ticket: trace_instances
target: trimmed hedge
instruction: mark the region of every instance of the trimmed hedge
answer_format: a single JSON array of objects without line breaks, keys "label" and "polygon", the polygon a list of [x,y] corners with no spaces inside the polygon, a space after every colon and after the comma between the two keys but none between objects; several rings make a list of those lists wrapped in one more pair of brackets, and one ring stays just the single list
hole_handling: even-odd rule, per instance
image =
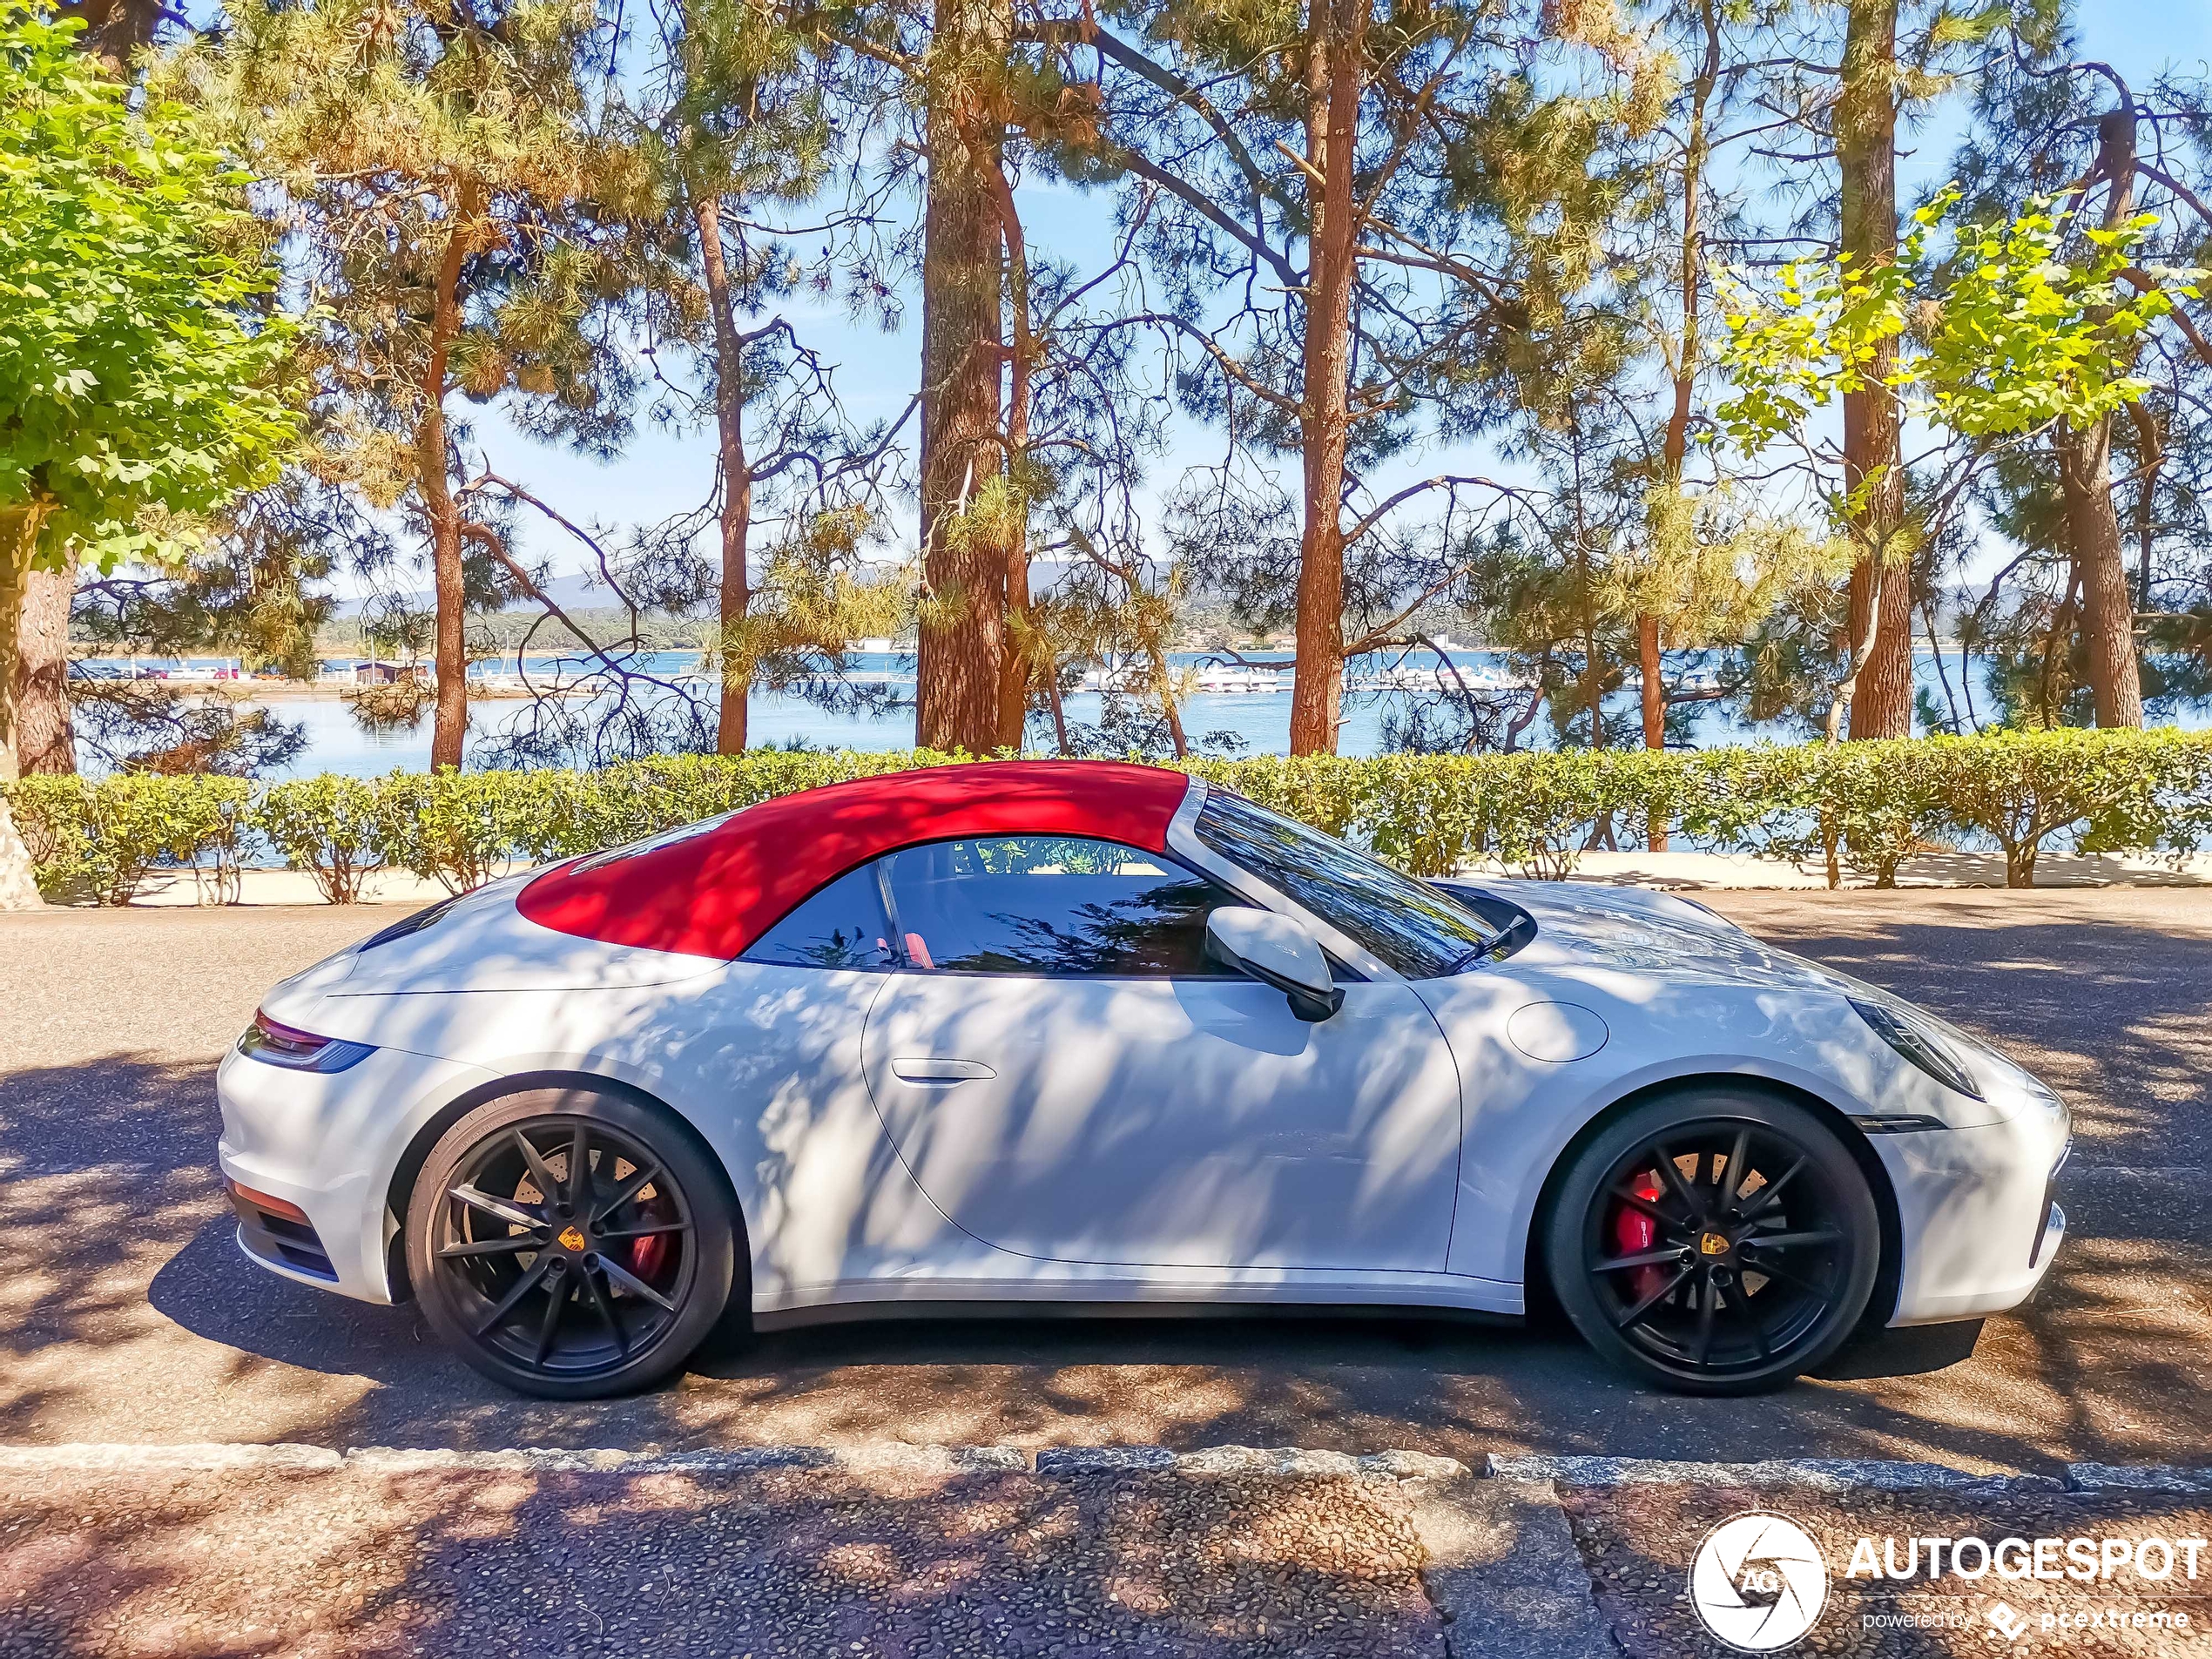
[{"label": "trimmed hedge", "polygon": [[[1637,846],[1655,823],[1697,846],[1824,865],[1832,886],[1851,867],[1891,887],[1905,856],[1968,843],[2004,851],[2009,886],[2032,887],[2038,853],[2066,837],[2083,851],[2189,852],[2212,838],[2212,732],[2067,731],[1806,746],[1760,745],[1698,752],[1575,751],[1496,755],[1195,760],[1187,768],[1319,827],[1360,842],[1414,873],[1439,876],[1486,858],[1540,877],[1563,876],[1591,843]],[[47,890],[124,904],[154,869],[189,867],[218,900],[236,898],[239,865],[257,841],[312,876],[327,900],[351,903],[373,870],[393,867],[466,892],[509,865],[570,857],[810,786],[965,759],[926,751],[868,753],[759,751],[736,757],[667,756],[595,772],[395,773],[368,780],[328,775],[261,786],[217,777],[28,778],[4,787]]]}]

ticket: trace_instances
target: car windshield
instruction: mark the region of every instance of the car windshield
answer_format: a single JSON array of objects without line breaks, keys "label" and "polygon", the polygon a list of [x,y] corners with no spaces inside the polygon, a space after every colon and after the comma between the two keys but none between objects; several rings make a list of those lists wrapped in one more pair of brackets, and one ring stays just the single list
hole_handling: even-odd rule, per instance
[{"label": "car windshield", "polygon": [[1414,979],[1440,977],[1470,968],[1500,942],[1500,930],[1438,889],[1391,868],[1345,843],[1211,785],[1196,824],[1197,835],[1207,847],[1271,884],[1316,916],[1340,930],[1399,973]]}]

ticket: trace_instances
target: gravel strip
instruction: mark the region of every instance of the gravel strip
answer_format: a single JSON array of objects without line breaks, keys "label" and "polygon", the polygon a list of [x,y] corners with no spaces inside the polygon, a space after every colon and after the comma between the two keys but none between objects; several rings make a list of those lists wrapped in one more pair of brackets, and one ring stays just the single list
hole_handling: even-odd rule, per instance
[{"label": "gravel strip", "polygon": [[868,1466],[639,1472],[642,1460],[613,1470],[358,1453],[334,1463],[158,1468],[150,1463],[0,1467],[0,1656],[267,1654],[306,1656],[714,1655],[718,1659],[951,1656],[1445,1656],[1444,1627],[1420,1582],[1426,1559],[1406,1485],[1382,1474],[1022,1473],[949,1468],[942,1458],[886,1456]]}]

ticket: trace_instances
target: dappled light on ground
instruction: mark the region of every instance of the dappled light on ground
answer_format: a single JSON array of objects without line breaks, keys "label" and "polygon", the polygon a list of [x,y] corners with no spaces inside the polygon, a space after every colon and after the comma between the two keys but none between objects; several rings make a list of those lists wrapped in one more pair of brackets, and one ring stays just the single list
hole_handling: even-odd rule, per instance
[{"label": "dappled light on ground", "polygon": [[[2212,1379],[2212,1229],[2202,1200],[2212,1106],[2212,899],[2189,893],[1939,894],[1711,895],[1765,937],[1894,988],[2005,1046],[2066,1092],[2077,1114],[2078,1150],[2060,1190],[2074,1231],[2042,1294],[2025,1313],[1992,1320],[1971,1360],[1922,1374],[1807,1381],[1755,1402],[1694,1400],[1645,1393],[1608,1372],[1560,1331],[1413,1318],[962,1318],[857,1324],[772,1333],[642,1398],[572,1405],[516,1399],[428,1342],[412,1310],[368,1307],[275,1278],[241,1259],[214,1176],[213,1063],[266,984],[368,928],[329,912],[87,913],[0,921],[0,984],[20,1016],[0,1033],[0,1206],[17,1276],[0,1290],[0,1440],[301,1440],[326,1446],[837,1445],[873,1440],[988,1444],[1297,1444],[1359,1452],[1399,1447],[1478,1460],[1489,1450],[1723,1458],[1800,1455],[1924,1458],[1976,1468],[2047,1468],[2062,1458],[2202,1462],[2202,1407]],[[93,988],[113,981],[98,1019],[85,1015]]]},{"label": "dappled light on ground", "polygon": [[1442,1656],[1441,1625],[1419,1580],[1421,1552],[1401,1489],[1387,1478],[1264,1479],[778,1470],[732,1474],[549,1474],[471,1470],[388,1474],[354,1467],[330,1472],[15,1473],[0,1514],[0,1649],[165,1659],[255,1650],[300,1656],[596,1652],[629,1655],[863,1654],[880,1659],[975,1651],[1003,1656],[1341,1655]]}]

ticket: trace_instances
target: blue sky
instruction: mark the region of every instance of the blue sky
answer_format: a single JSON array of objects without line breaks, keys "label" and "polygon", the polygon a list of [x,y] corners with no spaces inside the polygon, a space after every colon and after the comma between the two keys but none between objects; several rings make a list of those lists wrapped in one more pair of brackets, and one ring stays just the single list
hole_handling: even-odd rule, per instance
[{"label": "blue sky", "polygon": [[[609,464],[547,448],[516,435],[491,412],[471,409],[481,442],[500,470],[527,483],[570,516],[616,533],[696,505],[706,497],[714,474],[711,439],[705,431],[678,434],[642,426],[624,455]],[[2084,54],[2109,60],[2138,87],[2165,66],[2202,72],[2212,58],[2212,0],[2082,0],[2080,11]],[[836,365],[838,384],[850,410],[860,420],[894,417],[911,397],[919,373],[918,306],[908,305],[907,327],[891,334],[847,321],[840,305],[785,313],[827,361]],[[1028,185],[1021,192],[1023,218],[1033,247],[1085,262],[1104,248],[1110,212],[1104,197]],[[1944,165],[1959,132],[1957,111],[1939,109],[1911,140],[1916,151],[1901,169],[1908,190]],[[1151,482],[1157,490],[1212,452],[1212,436],[1201,428],[1179,430],[1177,448],[1153,467]],[[562,574],[583,568],[574,545],[526,520],[523,545],[532,556],[548,558]],[[1409,477],[1434,469],[1439,457],[1433,455],[1407,462]]]}]

